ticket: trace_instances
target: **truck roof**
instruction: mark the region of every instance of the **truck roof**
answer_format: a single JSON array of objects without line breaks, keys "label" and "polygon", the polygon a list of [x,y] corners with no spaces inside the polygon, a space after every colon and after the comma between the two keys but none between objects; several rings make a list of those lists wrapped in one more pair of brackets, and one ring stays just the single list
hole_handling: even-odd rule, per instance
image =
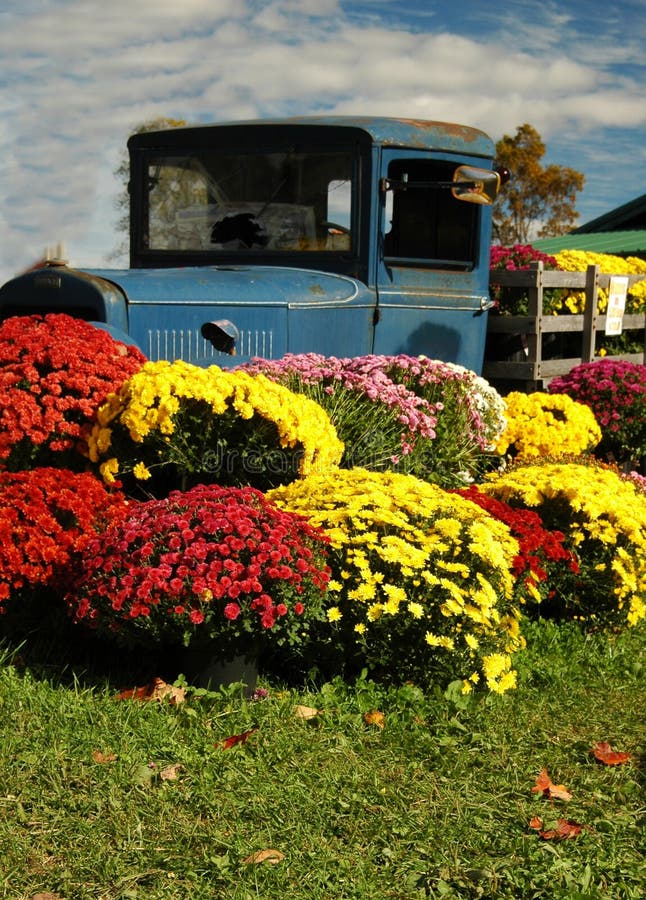
[{"label": "truck roof", "polygon": [[136,134],[129,139],[128,146],[145,147],[174,146],[199,135],[202,139],[206,132],[219,129],[240,130],[274,128],[286,129],[307,126],[324,129],[347,129],[362,132],[375,143],[393,147],[406,147],[468,154],[493,159],[496,145],[486,133],[472,127],[458,124],[405,118],[319,115],[315,116],[246,120],[197,125]]}]

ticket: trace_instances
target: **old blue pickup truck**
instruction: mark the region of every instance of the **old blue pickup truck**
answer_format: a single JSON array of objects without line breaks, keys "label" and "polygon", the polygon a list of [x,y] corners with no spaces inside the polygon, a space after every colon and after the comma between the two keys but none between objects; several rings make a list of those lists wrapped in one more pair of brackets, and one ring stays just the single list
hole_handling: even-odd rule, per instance
[{"label": "old blue pickup truck", "polygon": [[137,134],[130,137],[130,268],[77,271],[58,259],[0,286],[0,317],[59,311],[97,323],[121,339],[137,345],[151,359],[182,359],[200,364],[234,365],[255,356],[277,359],[286,353],[315,352],[330,356],[422,354],[481,371],[486,333],[492,202],[507,174],[494,168],[494,143],[484,132],[462,125],[404,119],[328,116],[204,125]]}]

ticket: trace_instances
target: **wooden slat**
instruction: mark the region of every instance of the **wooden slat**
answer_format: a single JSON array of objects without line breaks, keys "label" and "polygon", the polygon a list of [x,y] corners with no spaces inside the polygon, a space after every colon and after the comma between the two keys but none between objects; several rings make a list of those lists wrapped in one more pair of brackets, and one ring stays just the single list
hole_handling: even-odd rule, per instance
[{"label": "wooden slat", "polygon": [[[575,366],[594,359],[596,334],[606,329],[606,316],[598,314],[598,289],[608,289],[612,275],[600,273],[597,266],[589,266],[586,272],[564,272],[544,269],[543,263],[539,262],[527,270],[492,270],[490,277],[490,285],[524,290],[528,296],[528,316],[512,316],[489,314],[488,333],[498,335],[521,335],[527,359],[510,361],[486,359],[483,368],[484,377],[494,380],[525,382],[526,389],[536,390],[536,384],[567,373]],[[559,288],[585,292],[584,314],[580,315],[561,314],[553,315],[542,314],[544,289]],[[558,333],[581,334],[581,358],[542,360],[542,335]],[[644,352],[639,354],[626,354],[612,357],[639,363],[646,362],[646,313],[624,315],[623,330],[645,330]],[[646,279],[646,275],[629,275],[629,287]]]}]

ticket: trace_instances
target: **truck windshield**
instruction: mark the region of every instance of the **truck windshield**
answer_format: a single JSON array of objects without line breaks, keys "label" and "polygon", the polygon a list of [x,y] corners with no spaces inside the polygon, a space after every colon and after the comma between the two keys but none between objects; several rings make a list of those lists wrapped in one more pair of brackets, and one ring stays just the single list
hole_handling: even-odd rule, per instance
[{"label": "truck windshield", "polygon": [[285,152],[205,153],[191,155],[151,154],[148,158],[144,243],[147,249],[159,251],[258,251],[263,252],[300,251],[349,252],[352,241],[352,188],[353,158],[350,152]]}]

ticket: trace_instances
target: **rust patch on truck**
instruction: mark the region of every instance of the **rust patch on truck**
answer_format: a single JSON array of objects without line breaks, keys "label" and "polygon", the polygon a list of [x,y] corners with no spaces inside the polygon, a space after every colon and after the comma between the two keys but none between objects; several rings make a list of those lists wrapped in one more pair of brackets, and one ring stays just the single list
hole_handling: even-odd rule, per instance
[{"label": "rust patch on truck", "polygon": [[455,123],[448,123],[443,121],[427,120],[421,120],[406,118],[397,118],[400,123],[408,125],[414,128],[423,130],[434,129],[439,133],[443,133],[451,137],[460,139],[466,142],[472,142],[482,137],[489,139],[489,136],[484,132],[475,128]]}]

